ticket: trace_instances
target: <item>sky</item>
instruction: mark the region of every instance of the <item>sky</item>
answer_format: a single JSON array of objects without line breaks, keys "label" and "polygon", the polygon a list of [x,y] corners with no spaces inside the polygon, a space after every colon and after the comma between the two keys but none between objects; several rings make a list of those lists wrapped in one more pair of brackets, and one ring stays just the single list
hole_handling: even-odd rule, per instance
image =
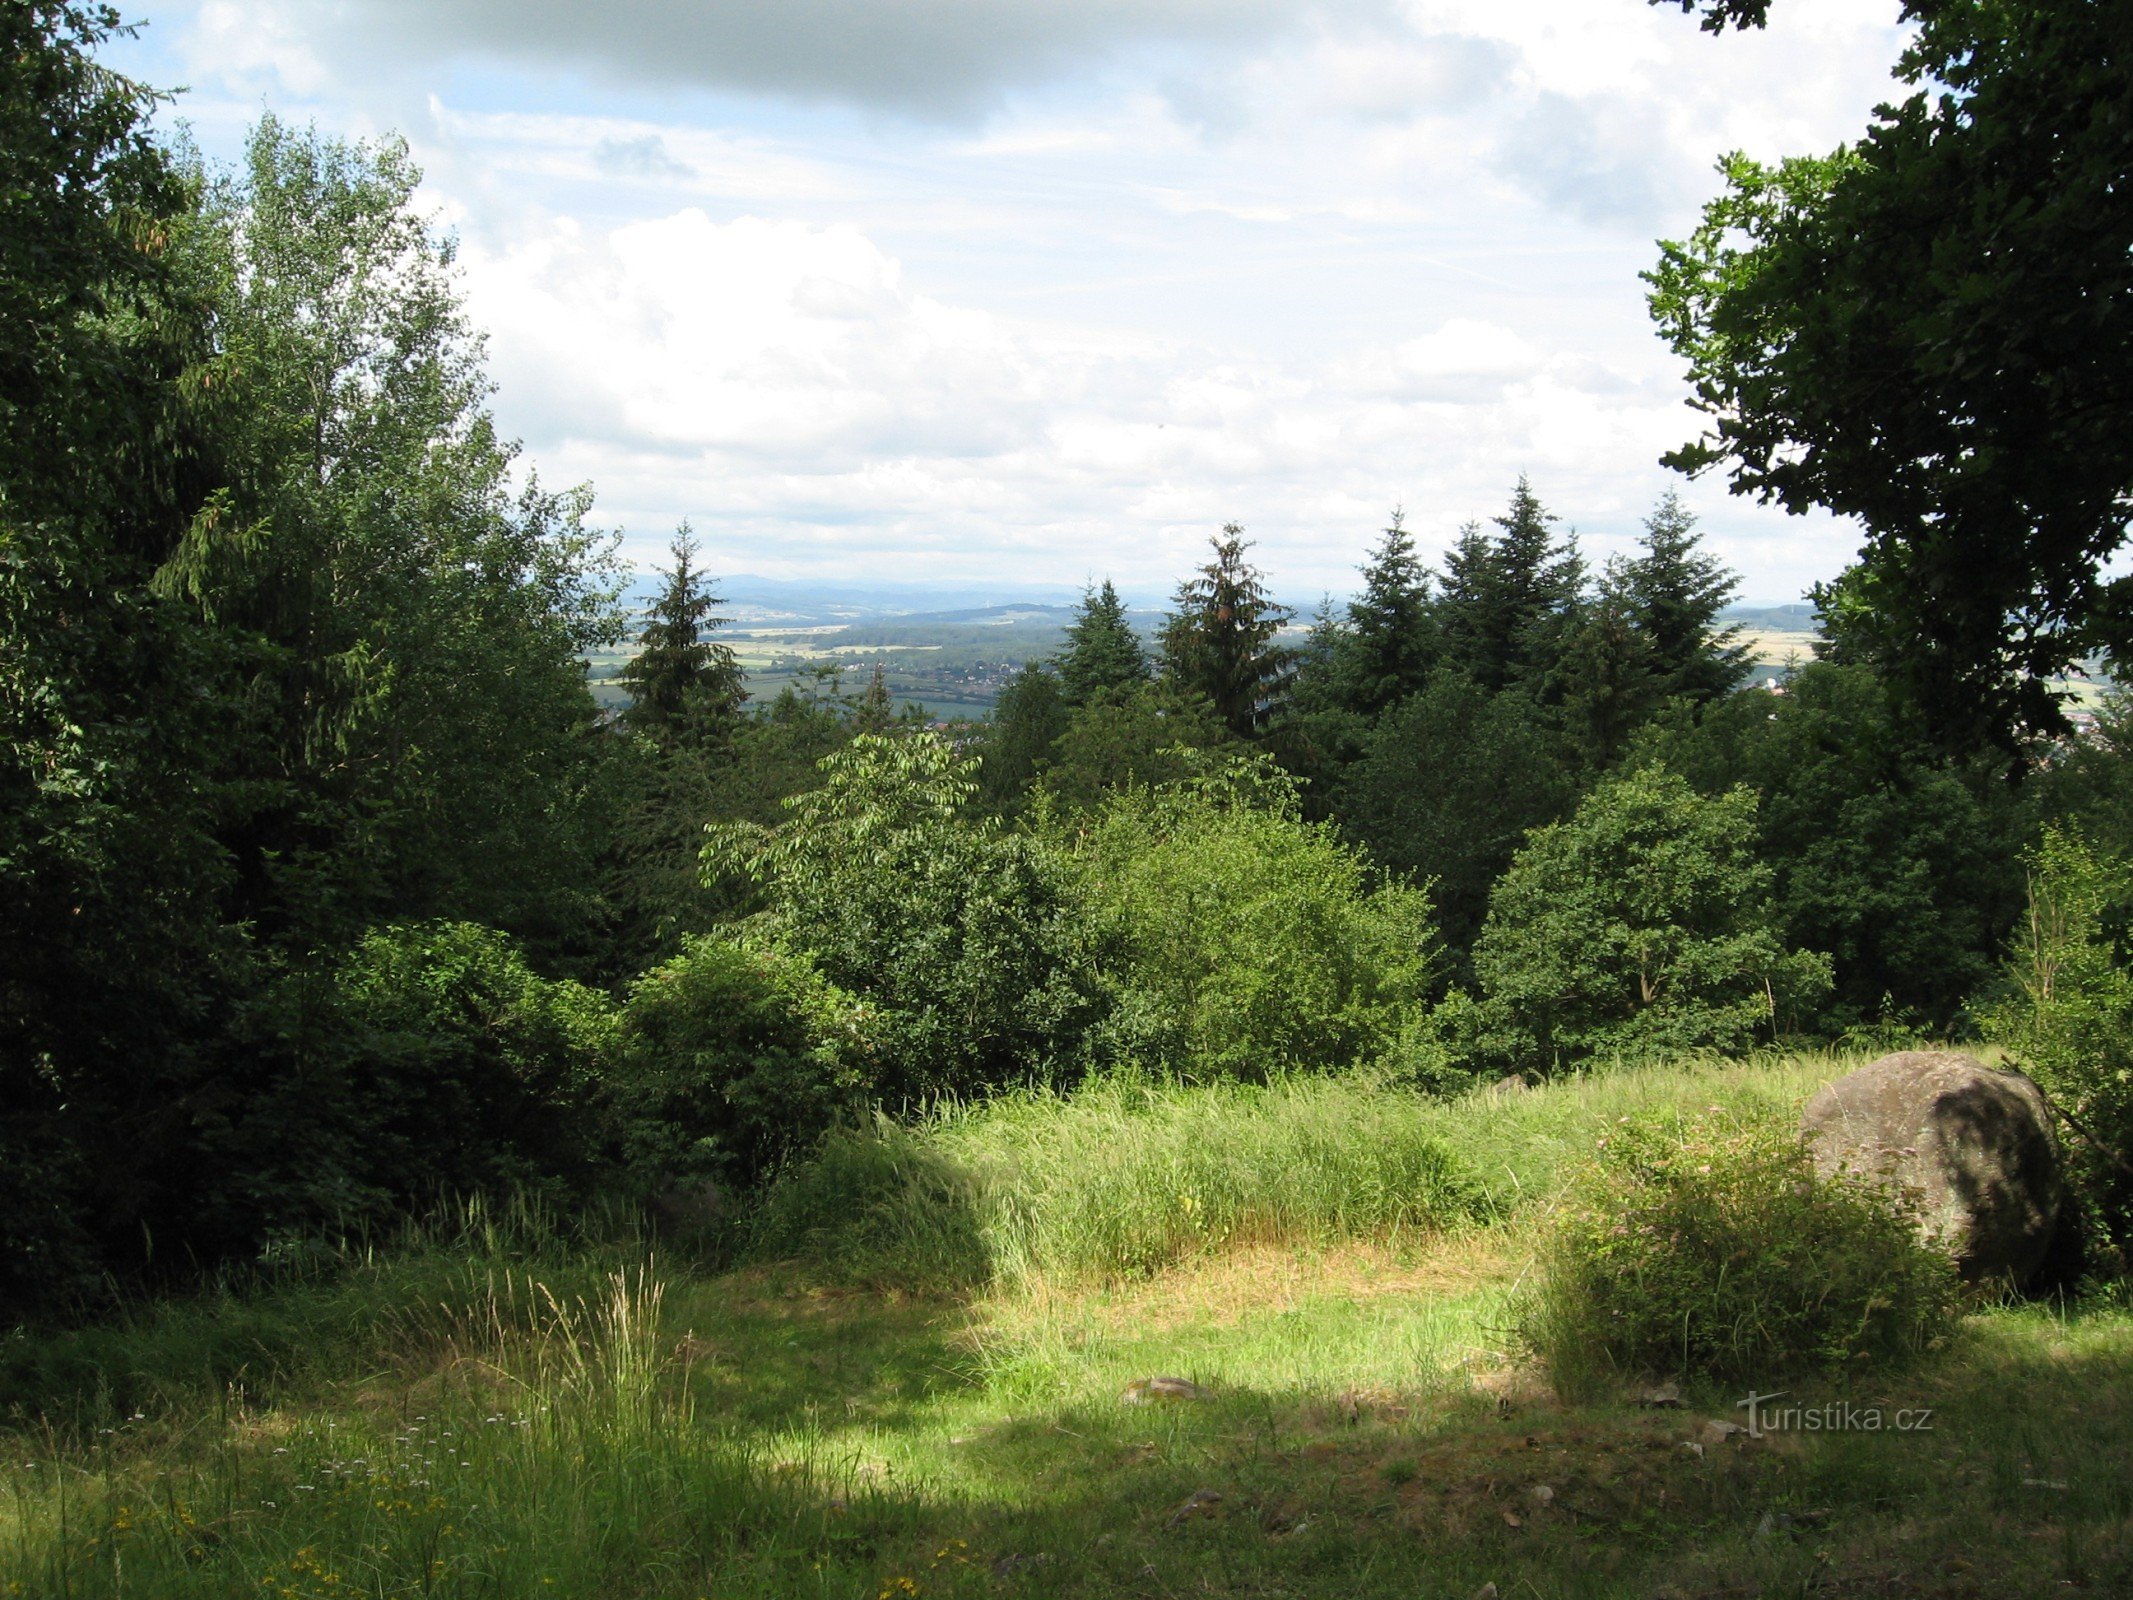
[{"label": "sky", "polygon": [[648,568],[686,517],[716,571],[799,578],[1075,585],[1112,578],[1133,595],[1167,594],[1225,523],[1241,524],[1276,592],[1298,606],[1345,591],[1395,507],[1433,560],[1468,521],[1501,512],[1521,474],[1596,562],[1629,551],[1655,500],[1674,486],[1756,603],[1792,601],[1852,558],[1852,529],[1728,496],[1722,478],[1680,480],[1657,459],[1699,431],[1680,364],[1653,333],[1639,277],[1717,191],[1716,157],[1824,152],[1863,130],[1902,45],[1897,0],[1779,0],[1766,34],[1710,36],[1677,9],[1621,0],[149,0],[127,11],[142,33],[105,51],[112,66],[181,95],[172,109],[212,158],[233,159],[263,109],[343,139],[404,136],[425,173],[422,201],[459,240],[465,302],[488,339],[498,421],[549,485],[589,481],[629,560]]}]

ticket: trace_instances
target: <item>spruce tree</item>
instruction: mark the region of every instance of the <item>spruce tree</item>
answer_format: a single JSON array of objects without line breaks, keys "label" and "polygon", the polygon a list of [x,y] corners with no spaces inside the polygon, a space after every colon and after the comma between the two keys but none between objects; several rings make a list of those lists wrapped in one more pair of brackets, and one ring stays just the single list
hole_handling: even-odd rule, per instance
[{"label": "spruce tree", "polygon": [[1240,526],[1231,522],[1211,542],[1214,559],[1178,586],[1162,640],[1165,675],[1182,688],[1205,695],[1225,724],[1240,737],[1252,737],[1271,717],[1276,694],[1287,669],[1290,654],[1274,642],[1292,614],[1270,598],[1261,574],[1243,556],[1249,545]]},{"label": "spruce tree", "polygon": [[1084,705],[1106,691],[1125,691],[1146,682],[1150,673],[1147,653],[1127,618],[1125,606],[1108,578],[1099,590],[1085,591],[1077,616],[1067,631],[1067,646],[1055,663],[1062,695],[1069,708]]},{"label": "spruce tree", "polygon": [[1348,626],[1335,637],[1333,651],[1343,699],[1351,709],[1371,718],[1419,689],[1437,653],[1428,574],[1416,554],[1413,536],[1405,530],[1403,513],[1396,509],[1363,571],[1363,591],[1348,607]]},{"label": "spruce tree", "polygon": [[894,721],[894,710],[886,683],[885,668],[879,662],[874,666],[867,688],[854,711],[853,726],[855,731],[864,734],[882,734],[888,732]]},{"label": "spruce tree", "polygon": [[745,697],[742,672],[732,651],[708,636],[724,621],[713,613],[722,604],[705,573],[693,563],[699,550],[687,521],[681,523],[670,545],[671,566],[658,569],[664,583],[649,609],[637,652],[618,679],[633,697],[624,722],[666,748],[717,743],[730,733]]},{"label": "spruce tree", "polygon": [[1545,703],[1557,703],[1564,690],[1563,659],[1581,622],[1586,570],[1572,537],[1559,541],[1551,528],[1559,519],[1547,512],[1521,475],[1506,513],[1492,520],[1500,531],[1492,538],[1470,523],[1449,556],[1438,613],[1447,661],[1490,692],[1517,685]]},{"label": "spruce tree", "polygon": [[1701,704],[1734,690],[1748,667],[1748,648],[1738,642],[1738,629],[1717,627],[1717,617],[1739,592],[1739,577],[1702,549],[1694,517],[1670,488],[1646,521],[1641,555],[1621,565],[1614,577],[1639,631],[1650,644],[1655,687],[1661,696],[1685,696]]}]

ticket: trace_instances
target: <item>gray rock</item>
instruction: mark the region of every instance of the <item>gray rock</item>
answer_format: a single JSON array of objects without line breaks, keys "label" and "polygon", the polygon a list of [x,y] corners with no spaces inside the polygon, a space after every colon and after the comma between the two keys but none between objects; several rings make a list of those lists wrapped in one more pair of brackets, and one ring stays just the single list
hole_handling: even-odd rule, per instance
[{"label": "gray rock", "polygon": [[2050,1246],[2063,1198],[2060,1156],[2047,1103],[2039,1087],[2020,1072],[1992,1070],[1965,1053],[1911,1050],[1883,1057],[1815,1094],[1802,1113],[1802,1129],[1825,1176],[1843,1170],[1892,1177],[1920,1195],[1922,1230],[1928,1239],[1950,1252],[1965,1280],[2025,1283],[2033,1276]]}]

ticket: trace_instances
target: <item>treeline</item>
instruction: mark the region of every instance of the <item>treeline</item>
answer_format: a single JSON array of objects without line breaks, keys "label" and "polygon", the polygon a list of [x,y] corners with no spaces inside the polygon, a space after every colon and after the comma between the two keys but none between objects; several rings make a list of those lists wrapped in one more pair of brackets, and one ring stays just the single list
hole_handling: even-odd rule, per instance
[{"label": "treeline", "polygon": [[[1242,1077],[1367,1065],[1427,1087],[1614,1056],[1859,1031],[1961,1028],[2024,904],[2024,853],[2048,821],[2087,830],[2052,881],[2095,885],[2080,960],[2122,971],[2122,899],[2102,863],[2133,842],[2126,717],[2008,777],[2004,758],[1930,746],[1879,665],[1818,661],[1778,696],[1739,690],[1743,656],[1716,620],[1734,587],[1676,503],[1661,503],[1635,556],[1594,574],[1527,484],[1428,573],[1398,518],[1369,555],[1358,599],[1296,639],[1232,526],[1179,588],[1156,650],[1145,649],[1109,584],[1087,596],[1059,658],[1021,673],[990,724],[934,733],[875,678],[856,694],[827,674],[756,705],[717,635],[717,594],[684,527],[626,671],[628,710],[603,719],[586,687],[585,658],[629,637],[611,541],[589,526],[590,496],[522,479],[488,412],[481,340],[459,307],[450,247],[412,207],[417,176],[397,142],[349,146],[263,120],[234,172],[148,136],[149,94],[95,64],[111,12],[52,1],[0,11],[0,1301],[25,1318],[223,1262],[292,1259],[457,1192],[624,1193],[678,1218],[752,1186],[841,1117],[1102,1072]],[[2109,1005],[2067,1024],[2081,1039],[2111,1029]]]}]

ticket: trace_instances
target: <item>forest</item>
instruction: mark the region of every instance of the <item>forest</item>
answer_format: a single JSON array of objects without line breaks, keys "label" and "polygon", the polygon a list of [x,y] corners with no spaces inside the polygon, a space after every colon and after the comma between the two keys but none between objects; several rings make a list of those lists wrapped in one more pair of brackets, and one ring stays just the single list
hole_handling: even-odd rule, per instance
[{"label": "forest", "polygon": [[[526,1425],[557,1464],[618,1449],[588,1501],[673,1554],[656,1572],[591,1531],[498,1534],[494,1560],[433,1531],[344,1581],[295,1533],[234,1576],[270,1518],[229,1512],[211,1540],[170,1500],[167,1593],[663,1593],[666,1580],[766,1593],[1138,1592],[1142,1543],[1085,1557],[965,1543],[1014,1493],[948,1515],[814,1458],[788,1472],[674,1425],[654,1346],[680,1348],[644,1252],[704,1275],[673,1290],[759,1373],[780,1372],[778,1268],[884,1301],[881,1348],[836,1345],[911,1405],[941,1363],[925,1297],[1036,1283],[1130,1285],[1231,1247],[1350,1245],[1402,1283],[1401,1238],[1550,1227],[1532,1203],[1612,1139],[1615,1181],[1714,1169],[1689,1200],[1741,1231],[1740,1277],[1864,1274],[1851,1330],[1692,1369],[1751,1378],[1837,1336],[1892,1363],[1942,1336],[1952,1293],[1864,1201],[1798,1178],[1797,1148],[1770,1134],[1834,1060],[1931,1043],[2002,1052],[2063,1105],[2082,1242],[2060,1303],[2117,1305],[2133,1222],[2133,700],[2116,689],[2075,729],[2063,679],[2125,664],[2128,504],[2126,82],[2116,8],[1926,4],[1909,68],[1976,98],[1919,96],[1829,161],[1727,167],[1728,192],[1649,275],[1653,310],[1712,424],[1674,463],[1860,520],[1860,558],[1816,594],[1822,646],[1773,689],[1723,616],[1741,587],[1671,492],[1650,508],[1635,554],[1594,565],[1540,484],[1515,474],[1432,568],[1397,509],[1358,543],[1353,599],[1303,618],[1278,601],[1222,509],[1151,643],[1108,581],[1085,593],[1056,655],[1020,668],[986,720],[945,722],[825,668],[754,699],[721,632],[719,577],[682,526],[641,613],[588,487],[546,484],[493,422],[486,350],[403,142],[345,142],[262,115],[234,167],[151,130],[157,95],[97,64],[118,19],[100,6],[37,0],[0,31],[0,1331],[0,1414],[10,1426],[150,1428],[177,1394],[260,1407],[378,1349],[475,1352],[522,1386],[413,1389],[372,1453],[414,1449],[420,1403],[489,1439]],[[2022,207],[1959,277],[1965,322],[1952,332],[1931,269],[1873,254],[1813,265],[1816,229],[1873,230],[2007,165],[1995,108],[2043,80],[2070,110],[2052,207]],[[0,1542],[0,1593],[117,1593],[134,1505],[117,1488],[81,1560],[42,1540],[39,1477]],[[1400,1405],[1320,1348],[1274,1351],[1370,1426],[1369,1491],[1397,1502],[1417,1475]],[[1493,1488],[1450,1522],[1442,1593],[1481,1593],[1489,1540],[1546,1518],[1559,1490],[1504,1510]],[[1026,1410],[1107,1337],[1093,1308],[981,1377]],[[1787,1505],[1808,1520],[1755,1558],[1792,1572],[1816,1512],[1717,1472],[1683,1516]],[[2125,1506],[2098,1502],[2069,1572],[2126,1573]],[[1548,1593],[1646,1593],[1565,1536]],[[775,1379],[870,1417],[869,1376],[820,1365]],[[1569,1398],[1577,1330],[1542,1307],[1521,1325]],[[1317,1518],[1269,1482],[1244,1491],[1265,1542]],[[273,1477],[266,1430],[187,1471]],[[273,1432],[272,1458],[306,1451],[393,1502],[380,1469]],[[720,1414],[789,1416],[729,1371]],[[1633,1551],[1635,1514],[1609,1499],[1603,1544]],[[1951,1476],[1903,1492],[1971,1518]],[[939,1420],[936,1455],[1005,1420]],[[1780,1236],[1831,1240],[1837,1263],[1784,1256]],[[604,707],[587,679],[594,659],[620,662]],[[2008,258],[2054,262],[2049,295]],[[1595,1260],[1612,1236],[1559,1223]],[[1325,1555],[1344,1593],[1378,1590]]]}]

